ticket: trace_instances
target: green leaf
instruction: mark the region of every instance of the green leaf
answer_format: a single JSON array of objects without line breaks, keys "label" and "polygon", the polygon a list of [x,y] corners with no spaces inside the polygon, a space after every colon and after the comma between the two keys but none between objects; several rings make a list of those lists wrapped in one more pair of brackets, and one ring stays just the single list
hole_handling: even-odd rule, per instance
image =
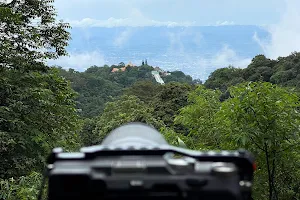
[{"label": "green leaf", "polygon": [[177,140],[179,147],[186,148],[187,148],[186,144],[178,137],[177,136]]}]

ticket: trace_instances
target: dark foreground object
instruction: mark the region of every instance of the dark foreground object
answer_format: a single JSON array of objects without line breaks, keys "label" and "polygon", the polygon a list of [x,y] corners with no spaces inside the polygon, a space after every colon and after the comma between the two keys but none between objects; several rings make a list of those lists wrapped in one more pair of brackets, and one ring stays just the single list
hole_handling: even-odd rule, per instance
[{"label": "dark foreground object", "polygon": [[60,148],[54,149],[48,160],[48,178],[49,183],[48,194],[49,200],[110,200],[137,199],[141,200],[148,199],[161,199],[168,200],[187,199],[198,200],[237,200],[251,199],[251,190],[253,178],[254,167],[254,160],[251,154],[246,151],[221,151],[217,152],[213,151],[204,152],[194,151],[176,147],[169,145],[158,131],[146,125],[138,123],[131,123],[120,127],[110,133],[101,145],[82,148],[80,152],[76,153],[66,153]]}]

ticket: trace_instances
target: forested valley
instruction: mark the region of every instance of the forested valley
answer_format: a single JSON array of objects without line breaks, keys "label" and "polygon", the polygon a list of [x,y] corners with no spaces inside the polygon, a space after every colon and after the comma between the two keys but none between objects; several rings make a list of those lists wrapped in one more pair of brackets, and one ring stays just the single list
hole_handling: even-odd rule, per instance
[{"label": "forested valley", "polygon": [[[28,1],[15,0],[8,4],[0,3],[0,175],[0,200],[36,199],[41,183],[46,157],[54,147],[62,147],[68,151],[78,151],[80,147],[99,144],[108,133],[123,124],[135,121],[147,123],[159,130],[170,144],[177,146],[182,142],[190,149],[201,150],[216,150],[225,149],[232,150],[243,148],[252,152],[256,158],[257,167],[253,191],[253,199],[258,200],[266,199],[273,200],[300,200],[300,106],[299,102],[300,76],[300,53],[292,51],[289,56],[271,60],[260,54],[254,57],[248,67],[243,69],[233,66],[218,69],[212,73],[206,81],[196,80],[180,71],[172,71],[167,75],[161,74],[165,84],[157,83],[151,73],[156,67],[144,62],[135,66],[127,66],[122,60],[118,65],[92,66],[83,72],[79,72],[72,69],[65,70],[63,66],[47,66],[47,60],[56,59],[67,54],[66,48],[70,39],[69,25],[56,19],[55,8],[51,5],[51,1],[42,1],[38,0]],[[126,69],[113,72],[114,68],[125,68]]]}]

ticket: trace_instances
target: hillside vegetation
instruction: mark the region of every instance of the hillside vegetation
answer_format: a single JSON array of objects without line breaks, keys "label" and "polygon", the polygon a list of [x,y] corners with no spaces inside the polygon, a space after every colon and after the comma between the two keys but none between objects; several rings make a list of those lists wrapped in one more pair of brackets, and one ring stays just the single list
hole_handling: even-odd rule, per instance
[{"label": "hillside vegetation", "polygon": [[[66,70],[59,68],[60,72],[60,75],[70,81],[72,87],[79,95],[77,99],[77,107],[81,110],[80,115],[84,117],[94,117],[99,115],[103,111],[105,104],[114,98],[122,95],[126,88],[128,94],[132,92],[137,94],[137,90],[144,92],[140,89],[145,89],[145,84],[148,84],[150,90],[156,88],[159,90],[159,87],[151,73],[151,72],[155,70],[154,67],[145,64],[140,66],[128,66],[125,71],[121,71],[113,72],[113,69],[119,69],[124,68],[125,64],[121,62],[118,66],[114,65],[110,66],[105,65],[101,67],[94,66],[89,68],[83,72],[77,72],[72,69]],[[198,83],[189,76],[180,71],[175,71],[170,73],[170,75],[161,76],[165,83],[175,82],[191,84]],[[144,90],[145,93],[149,90]],[[135,89],[129,89],[134,87]]]},{"label": "hillside vegetation", "polygon": [[[84,72],[78,72],[57,67],[46,66],[47,59],[55,59],[67,54],[66,49],[70,36],[68,31],[69,25],[61,22],[57,22],[55,11],[48,1],[35,0],[29,1],[15,0],[8,4],[0,3],[0,29],[4,36],[0,38],[0,186],[0,200],[36,199],[41,181],[41,174],[45,166],[45,158],[53,147],[62,147],[68,151],[74,151],[83,146],[99,144],[110,131],[125,123],[135,121],[143,122],[153,126],[159,130],[170,144],[178,146],[178,141],[183,141],[188,148],[198,150],[213,150],[246,148],[256,156],[257,168],[253,190],[253,199],[258,200],[266,199],[273,200],[300,200],[300,125],[299,88],[300,66],[299,53],[293,53],[289,56],[271,60],[262,55],[256,56],[248,67],[244,69],[231,67],[215,70],[204,84],[179,71],[173,72],[164,78],[166,85],[157,84],[151,74],[153,68],[147,64],[112,73],[113,68],[124,67],[123,62],[116,66],[92,66]],[[31,19],[41,20],[39,24],[32,24]]]},{"label": "hillside vegetation", "polygon": [[294,88],[298,90],[300,87],[300,52],[292,52],[289,56],[285,57],[279,57],[278,59],[274,60],[266,58],[264,55],[258,55],[252,59],[251,63],[248,67],[244,69],[236,68],[232,66],[225,68],[221,68],[214,71],[209,77],[205,84],[206,87],[212,89],[218,89],[225,93],[229,86],[235,85],[247,81],[262,81],[280,85],[284,87],[290,87]]}]

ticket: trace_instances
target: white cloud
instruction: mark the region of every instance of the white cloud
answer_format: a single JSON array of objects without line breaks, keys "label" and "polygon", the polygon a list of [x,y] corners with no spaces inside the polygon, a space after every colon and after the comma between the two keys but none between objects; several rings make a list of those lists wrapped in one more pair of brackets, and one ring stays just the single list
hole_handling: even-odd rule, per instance
[{"label": "white cloud", "polygon": [[264,53],[266,53],[268,50],[268,45],[270,44],[269,42],[271,41],[261,40],[257,34],[257,32],[255,32],[253,36],[253,40],[261,47]]},{"label": "white cloud", "polygon": [[238,55],[234,50],[230,48],[226,45],[224,45],[222,49],[220,51],[213,55],[208,57],[202,57],[196,62],[198,67],[198,70],[199,74],[195,74],[194,76],[200,77],[201,80],[205,80],[207,79],[209,74],[215,70],[219,68],[222,68],[230,66],[229,65],[233,66],[237,68],[246,68],[251,62],[252,58],[243,58]]},{"label": "white cloud", "polygon": [[194,43],[195,44],[198,46],[199,46],[203,43],[204,39],[204,37],[201,33],[197,32],[194,36],[192,40]]},{"label": "white cloud", "polygon": [[245,59],[238,56],[236,52],[232,49],[225,45],[213,58],[211,62],[213,66],[222,67],[226,67],[230,65],[232,65],[236,67],[244,68],[248,66],[250,64],[251,60],[249,57],[249,59]]},{"label": "white cloud", "polygon": [[[168,34],[170,45],[167,51],[166,56],[177,58],[176,62],[179,63],[182,67],[180,70],[185,72],[190,75],[194,78],[199,78],[202,80],[206,80],[211,72],[219,68],[227,67],[231,65],[237,68],[246,68],[251,62],[252,58],[247,58],[239,56],[237,52],[225,44],[222,46],[218,52],[211,54],[199,55],[188,52],[188,49],[186,49],[182,40],[183,37],[187,37],[191,38],[195,37],[199,39],[195,44],[201,47],[201,43],[205,41],[205,39],[202,34],[196,35],[188,31],[188,29],[184,29],[180,32],[175,33],[170,31]],[[167,70],[174,70],[174,60],[170,65]]]},{"label": "white cloud", "polygon": [[216,24],[216,26],[225,26],[230,25],[234,25],[236,24],[232,21],[217,21]]},{"label": "white cloud", "polygon": [[286,56],[290,55],[294,51],[300,51],[300,23],[299,25],[300,17],[300,10],[299,12],[300,4],[300,0],[285,0],[286,4],[286,10],[282,15],[280,20],[277,24],[266,27],[269,32],[270,32],[271,36],[270,40],[264,40],[260,39],[256,32],[253,37],[253,38],[262,48],[266,56],[273,59],[277,59],[280,56]]},{"label": "white cloud", "polygon": [[204,37],[201,32],[197,31],[193,31],[192,29],[182,27],[180,31],[178,32],[174,32],[171,30],[167,32],[166,33],[167,36],[170,44],[167,51],[168,54],[175,54],[175,55],[179,53],[184,54],[186,54],[185,58],[190,56],[184,52],[186,50],[183,41],[182,43],[182,38],[187,38],[194,44],[198,46],[201,46],[204,41]]},{"label": "white cloud", "polygon": [[94,19],[90,18],[85,18],[81,20],[66,20],[74,27],[105,27],[109,28],[114,27],[123,27],[125,26],[130,27],[134,27],[155,26],[166,26],[170,27],[181,26],[193,26],[196,22],[185,22],[163,21],[158,21],[149,19],[144,16],[141,11],[135,8],[132,8],[130,13],[130,17],[126,18],[117,18],[111,17],[105,20]]},{"label": "white cloud", "polygon": [[238,55],[238,53],[226,45],[224,45],[219,51],[214,54],[208,55],[210,54],[202,55],[191,55],[183,50],[185,49],[179,49],[177,54],[179,58],[178,59],[177,66],[174,66],[174,61],[168,61],[168,63],[160,63],[166,66],[166,70],[170,70],[171,71],[175,70],[179,70],[184,72],[190,75],[194,78],[198,78],[203,81],[207,80],[208,76],[215,70],[220,68],[224,68],[230,66],[230,65],[237,68],[246,68],[251,62],[252,58],[242,57]]},{"label": "white cloud", "polygon": [[72,68],[78,71],[83,71],[90,67],[94,65],[101,66],[103,66],[105,63],[104,57],[97,51],[92,51],[94,52],[76,53],[70,53],[69,56],[62,57],[56,60],[51,60],[47,62],[49,63],[47,64],[60,66],[66,69],[71,68]]},{"label": "white cloud", "polygon": [[116,46],[119,47],[123,47],[123,45],[127,43],[127,42],[130,38],[132,36],[133,32],[132,30],[128,28],[129,29],[124,30],[122,33],[115,38],[113,43],[115,47]]},{"label": "white cloud", "polygon": [[118,19],[111,17],[110,19],[104,20],[93,19],[89,18],[85,18],[81,20],[67,20],[71,25],[73,27],[105,27],[109,28],[114,27],[122,27],[126,26],[133,27],[156,26],[166,26],[170,27],[181,26],[192,26],[196,23],[194,22],[183,22],[163,21],[157,21],[144,18],[137,19],[131,18],[118,18]]},{"label": "white cloud", "polygon": [[185,49],[184,50],[184,46],[181,40],[181,37],[184,36],[185,32],[176,33],[172,32],[168,32],[167,34],[170,44],[169,48],[168,49],[168,53],[169,53],[173,54],[172,53],[176,54],[180,53],[184,53]]}]

